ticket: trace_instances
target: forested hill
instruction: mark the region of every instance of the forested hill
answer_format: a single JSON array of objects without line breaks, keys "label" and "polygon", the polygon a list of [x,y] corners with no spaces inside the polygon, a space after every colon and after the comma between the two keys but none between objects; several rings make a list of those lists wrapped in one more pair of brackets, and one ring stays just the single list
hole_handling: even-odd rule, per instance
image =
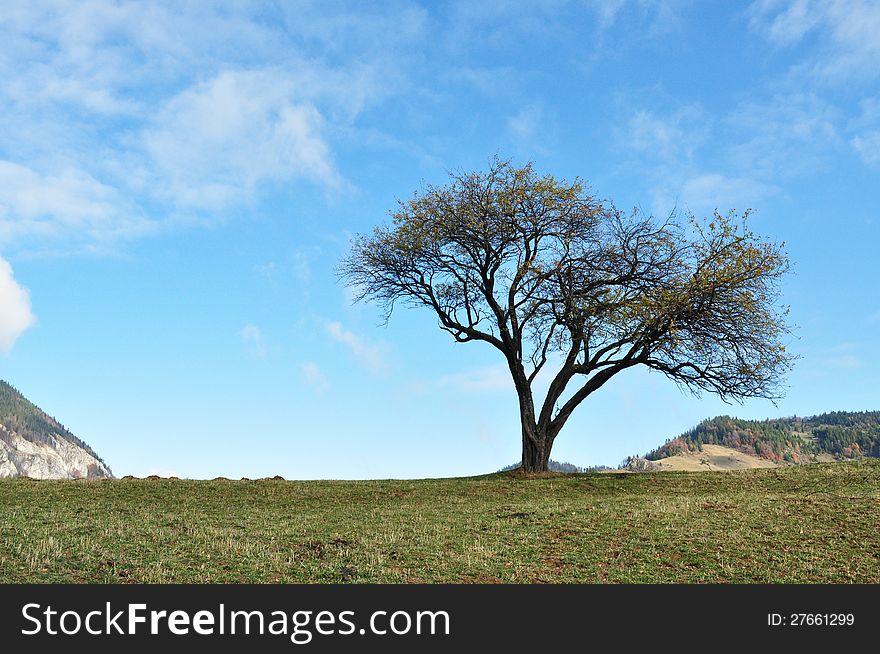
[{"label": "forested hill", "polygon": [[840,411],[809,417],[792,417],[760,421],[746,420],[723,416],[707,420],[646,455],[648,460],[658,460],[686,451],[699,451],[703,444],[717,444],[777,462],[809,463],[821,455],[829,455],[837,459],[851,459],[865,456],[880,457],[880,411],[864,412],[844,412]]}]

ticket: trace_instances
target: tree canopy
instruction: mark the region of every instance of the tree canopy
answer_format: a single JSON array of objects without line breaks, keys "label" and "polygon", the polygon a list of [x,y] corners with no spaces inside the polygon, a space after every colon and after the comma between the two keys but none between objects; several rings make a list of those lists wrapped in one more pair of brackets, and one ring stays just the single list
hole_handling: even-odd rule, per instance
[{"label": "tree canopy", "polygon": [[[388,319],[398,303],[427,307],[437,315],[439,327],[461,342],[482,341],[499,350],[507,362],[519,399],[525,470],[545,470],[553,442],[575,407],[620,371],[640,364],[656,370],[693,392],[710,391],[727,400],[780,397],[782,380],[793,359],[783,344],[789,331],[779,299],[779,280],[790,268],[783,246],[760,238],[747,227],[749,211],[718,213],[703,221],[675,212],[661,221],[636,210],[626,214],[595,195],[579,178],[571,182],[536,173],[531,164],[520,167],[495,158],[486,171],[453,174],[444,186],[429,185],[392,211],[392,223],[356,237],[338,272],[355,289],[358,300],[378,301]],[[553,373],[546,395],[536,405],[532,387],[538,375],[549,365]]]}]

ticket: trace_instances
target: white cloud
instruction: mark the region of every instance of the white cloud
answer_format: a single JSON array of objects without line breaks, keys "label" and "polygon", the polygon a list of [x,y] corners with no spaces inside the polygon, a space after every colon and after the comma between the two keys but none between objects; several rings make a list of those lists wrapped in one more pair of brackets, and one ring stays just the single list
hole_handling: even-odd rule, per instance
[{"label": "white cloud", "polygon": [[[690,0],[545,0],[541,2],[511,2],[504,0],[485,0],[479,2],[460,0],[451,4],[452,28],[444,35],[451,48],[464,48],[477,39],[483,44],[496,48],[513,47],[525,41],[577,39],[582,48],[588,43],[593,47],[601,45],[603,33],[616,25],[624,14],[634,22],[641,36],[653,37],[667,33],[679,26],[678,10]],[[586,36],[573,28],[577,20],[583,17],[585,7],[595,18],[595,32]]]},{"label": "white cloud", "polygon": [[314,246],[304,247],[298,247],[293,250],[292,257],[293,272],[296,278],[300,281],[306,283],[310,282],[312,278],[312,264],[314,260],[320,256],[321,252],[320,248]]},{"label": "white cloud", "polygon": [[330,385],[329,381],[323,373],[317,363],[310,361],[304,364],[301,369],[303,377],[309,386],[317,392],[322,393],[329,389]]},{"label": "white cloud", "polygon": [[664,115],[645,110],[636,111],[631,117],[624,132],[620,133],[621,140],[636,156],[635,165],[643,169],[652,182],[652,212],[663,215],[676,207],[685,208],[697,214],[704,214],[718,208],[724,210],[735,207],[745,208],[772,191],[771,187],[757,181],[749,175],[735,173],[739,166],[737,161],[713,161],[710,166],[703,159],[703,149],[713,136],[717,125],[709,119],[700,105],[686,105]]},{"label": "white cloud", "polygon": [[651,160],[676,161],[679,165],[691,159],[695,151],[705,140],[708,129],[708,121],[702,108],[697,105],[688,105],[679,108],[668,115],[662,116],[650,111],[642,110],[636,112],[630,119],[622,138],[628,146]]},{"label": "white cloud", "polygon": [[508,118],[507,126],[515,140],[522,145],[534,147],[541,144],[548,128],[548,120],[541,106],[532,104],[524,107],[516,114]]},{"label": "white cloud", "polygon": [[689,210],[698,215],[705,215],[717,209],[724,211],[737,208],[741,211],[753,206],[755,201],[765,196],[771,191],[771,187],[767,186],[747,177],[728,177],[722,174],[714,173],[705,173],[685,180],[681,187],[681,200]]},{"label": "white cloud", "polygon": [[251,324],[247,324],[240,332],[241,339],[247,350],[252,354],[260,358],[265,358],[267,352],[262,333],[260,329],[255,325]]},{"label": "white cloud", "polygon": [[253,271],[271,281],[273,280],[276,272],[276,267],[275,263],[271,261],[265,264],[255,264],[253,267]]},{"label": "white cloud", "polygon": [[19,336],[35,323],[36,319],[32,312],[31,302],[28,292],[15,280],[11,265],[5,260],[0,257],[0,354],[8,355]]},{"label": "white cloud", "polygon": [[506,366],[502,364],[482,367],[442,376],[436,380],[436,385],[443,388],[449,388],[463,393],[480,392],[508,391],[514,388],[510,372]]},{"label": "white cloud", "polygon": [[816,78],[827,82],[838,83],[845,79],[870,78],[880,76],[880,4],[871,0],[759,0],[751,5],[748,11],[752,28],[765,36],[767,40],[782,47],[790,47],[814,35],[820,46],[800,64],[799,69]]},{"label": "white cloud", "polygon": [[69,168],[54,173],[44,174],[22,165],[0,160],[0,245],[7,246],[14,243],[65,241],[67,249],[98,248],[109,241],[128,238],[153,231],[156,226],[154,222],[138,216],[116,189],[102,183],[82,170]]},{"label": "white cloud", "polygon": [[733,106],[724,114],[710,119],[700,105],[685,105],[666,112],[640,110],[633,113],[624,130],[618,132],[619,140],[633,153],[631,166],[642,171],[652,182],[652,211],[663,214],[676,206],[685,207],[698,214],[720,209],[755,207],[760,200],[779,193],[785,180],[827,169],[836,151],[847,146],[839,128],[840,112],[815,94],[799,90],[788,94],[780,93],[764,100],[745,100]]},{"label": "white cloud", "polygon": [[851,144],[861,157],[866,164],[880,164],[880,130],[871,130],[863,133],[855,137],[851,140]]},{"label": "white cloud", "polygon": [[[427,388],[443,388],[462,393],[515,393],[515,388],[508,366],[503,363],[497,363],[443,375],[425,384],[420,383],[412,388],[416,391],[423,391]],[[564,359],[557,353],[551,353],[545,365],[532,382],[532,390],[536,402],[543,402],[551,383],[561,368]],[[570,383],[567,390],[569,392],[583,384],[583,378],[577,375]],[[533,370],[527,367],[525,373],[530,374]]]},{"label": "white cloud", "polygon": [[865,365],[864,361],[859,354],[857,345],[853,343],[842,343],[825,351],[826,357],[824,361],[827,366],[834,368],[845,370],[853,370],[861,368]]},{"label": "white cloud", "polygon": [[760,0],[750,6],[751,22],[753,28],[763,32],[769,40],[785,45],[790,45],[795,43],[820,24],[822,18],[821,12],[817,12],[813,2],[809,0],[793,0],[789,2],[777,0]]},{"label": "white cloud", "polygon": [[[406,83],[399,51],[422,37],[427,11],[408,4],[360,8],[356,16],[349,11],[328,11],[322,3],[259,5],[251,3],[143,3],[100,0],[68,4],[37,1],[5,6],[0,14],[0,116],[0,153],[7,153],[6,187],[0,188],[0,245],[29,250],[110,250],[114,242],[180,224],[199,224],[220,221],[256,200],[262,186],[304,180],[332,192],[348,187],[334,163],[332,138],[345,134],[362,111],[398,92]],[[41,207],[28,208],[35,188],[48,190]]]},{"label": "white cloud", "polygon": [[596,13],[599,20],[599,30],[603,31],[611,28],[619,21],[622,14],[627,14],[638,21],[640,32],[649,37],[656,37],[664,35],[681,27],[680,11],[691,0],[587,0],[586,4]]},{"label": "white cloud", "polygon": [[724,127],[732,129],[738,137],[729,151],[729,162],[741,170],[752,170],[759,179],[776,179],[795,176],[821,169],[828,164],[830,155],[844,143],[836,126],[840,113],[830,104],[814,94],[799,91],[786,94],[778,94],[763,102],[746,101],[736,106],[724,120]]},{"label": "white cloud", "polygon": [[859,103],[860,109],[859,113],[851,118],[847,126],[848,133],[852,135],[849,141],[850,145],[866,164],[871,165],[880,164],[880,100],[874,97],[863,100]]},{"label": "white cloud", "polygon": [[[786,78],[777,82],[779,86],[798,90],[790,98],[782,98],[766,121],[761,115],[755,125],[760,138],[785,147],[762,149],[770,156],[758,161],[769,161],[778,171],[791,173],[827,165],[827,159],[839,145],[849,145],[868,166],[879,163],[880,125],[878,118],[876,83],[880,77],[880,4],[873,0],[757,0],[748,9],[751,28],[793,59]],[[841,117],[848,108],[841,95],[830,89],[845,86],[845,96],[861,98],[862,116]],[[795,152],[785,142],[800,141],[801,147]],[[824,103],[817,98],[823,94],[828,98]]]},{"label": "white cloud", "polygon": [[564,0],[550,1],[535,3],[513,3],[502,0],[485,0],[481,2],[473,2],[469,0],[459,0],[450,4],[450,11],[452,26],[444,35],[452,48],[459,49],[467,48],[475,38],[479,38],[483,44],[493,47],[504,47],[529,39],[541,39],[553,34],[558,38],[566,27],[563,21],[568,3]]},{"label": "white cloud", "polygon": [[386,348],[380,345],[370,343],[354,333],[345,329],[340,322],[327,322],[325,326],[327,333],[335,340],[347,346],[357,361],[364,367],[373,374],[378,374],[384,371],[387,367],[384,354]]},{"label": "white cloud", "polygon": [[651,112],[644,110],[639,110],[630,120],[628,128],[628,135],[629,145],[638,151],[658,156],[670,156],[680,148],[684,138],[684,132],[678,127],[677,121],[660,119]]},{"label": "white cloud", "polygon": [[205,209],[221,208],[254,192],[256,185],[263,181],[283,181],[304,177],[333,188],[339,187],[341,181],[333,163],[328,145],[321,135],[324,119],[313,104],[297,100],[292,81],[281,72],[258,71],[242,72],[225,71],[208,81],[186,90],[165,104],[143,136],[144,147],[150,155],[160,177],[168,182],[163,190],[177,203]]},{"label": "white cloud", "polygon": [[627,0],[587,0],[587,4],[596,14],[599,20],[599,26],[600,30],[604,30],[612,26],[617,19],[618,15],[627,3]]},{"label": "white cloud", "polygon": [[843,354],[827,359],[827,364],[833,367],[841,369],[850,370],[861,368],[865,364],[860,358],[855,355],[849,354]]}]

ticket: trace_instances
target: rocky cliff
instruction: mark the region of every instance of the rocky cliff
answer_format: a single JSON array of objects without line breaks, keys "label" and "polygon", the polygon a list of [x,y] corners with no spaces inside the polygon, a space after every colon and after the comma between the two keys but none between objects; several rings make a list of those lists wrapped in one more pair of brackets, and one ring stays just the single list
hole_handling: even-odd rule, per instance
[{"label": "rocky cliff", "polygon": [[57,479],[114,477],[109,468],[91,448],[75,436],[61,424],[24,398],[18,391],[5,382],[0,381],[0,478],[22,476],[40,479]]}]

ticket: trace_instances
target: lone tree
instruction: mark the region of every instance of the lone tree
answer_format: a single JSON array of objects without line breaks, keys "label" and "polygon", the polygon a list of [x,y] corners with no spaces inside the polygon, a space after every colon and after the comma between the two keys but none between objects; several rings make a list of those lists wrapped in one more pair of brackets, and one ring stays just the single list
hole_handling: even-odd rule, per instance
[{"label": "lone tree", "polygon": [[[553,442],[577,406],[617,374],[639,364],[658,371],[697,395],[704,390],[740,402],[747,398],[779,398],[781,378],[793,363],[782,342],[788,332],[784,309],[777,306],[779,279],[790,267],[782,246],[762,240],[746,227],[747,212],[740,217],[735,211],[702,222],[674,213],[665,221],[633,211],[627,215],[594,195],[577,179],[569,183],[495,158],[487,171],[453,175],[444,187],[429,186],[392,212],[393,224],[356,237],[338,274],[356,291],[357,300],[378,300],[389,319],[398,301],[433,309],[441,327],[459,342],[483,341],[500,351],[507,364],[518,396],[522,435],[522,470],[529,472],[546,471]],[[537,405],[533,385],[545,366],[552,373],[543,401]]]}]

